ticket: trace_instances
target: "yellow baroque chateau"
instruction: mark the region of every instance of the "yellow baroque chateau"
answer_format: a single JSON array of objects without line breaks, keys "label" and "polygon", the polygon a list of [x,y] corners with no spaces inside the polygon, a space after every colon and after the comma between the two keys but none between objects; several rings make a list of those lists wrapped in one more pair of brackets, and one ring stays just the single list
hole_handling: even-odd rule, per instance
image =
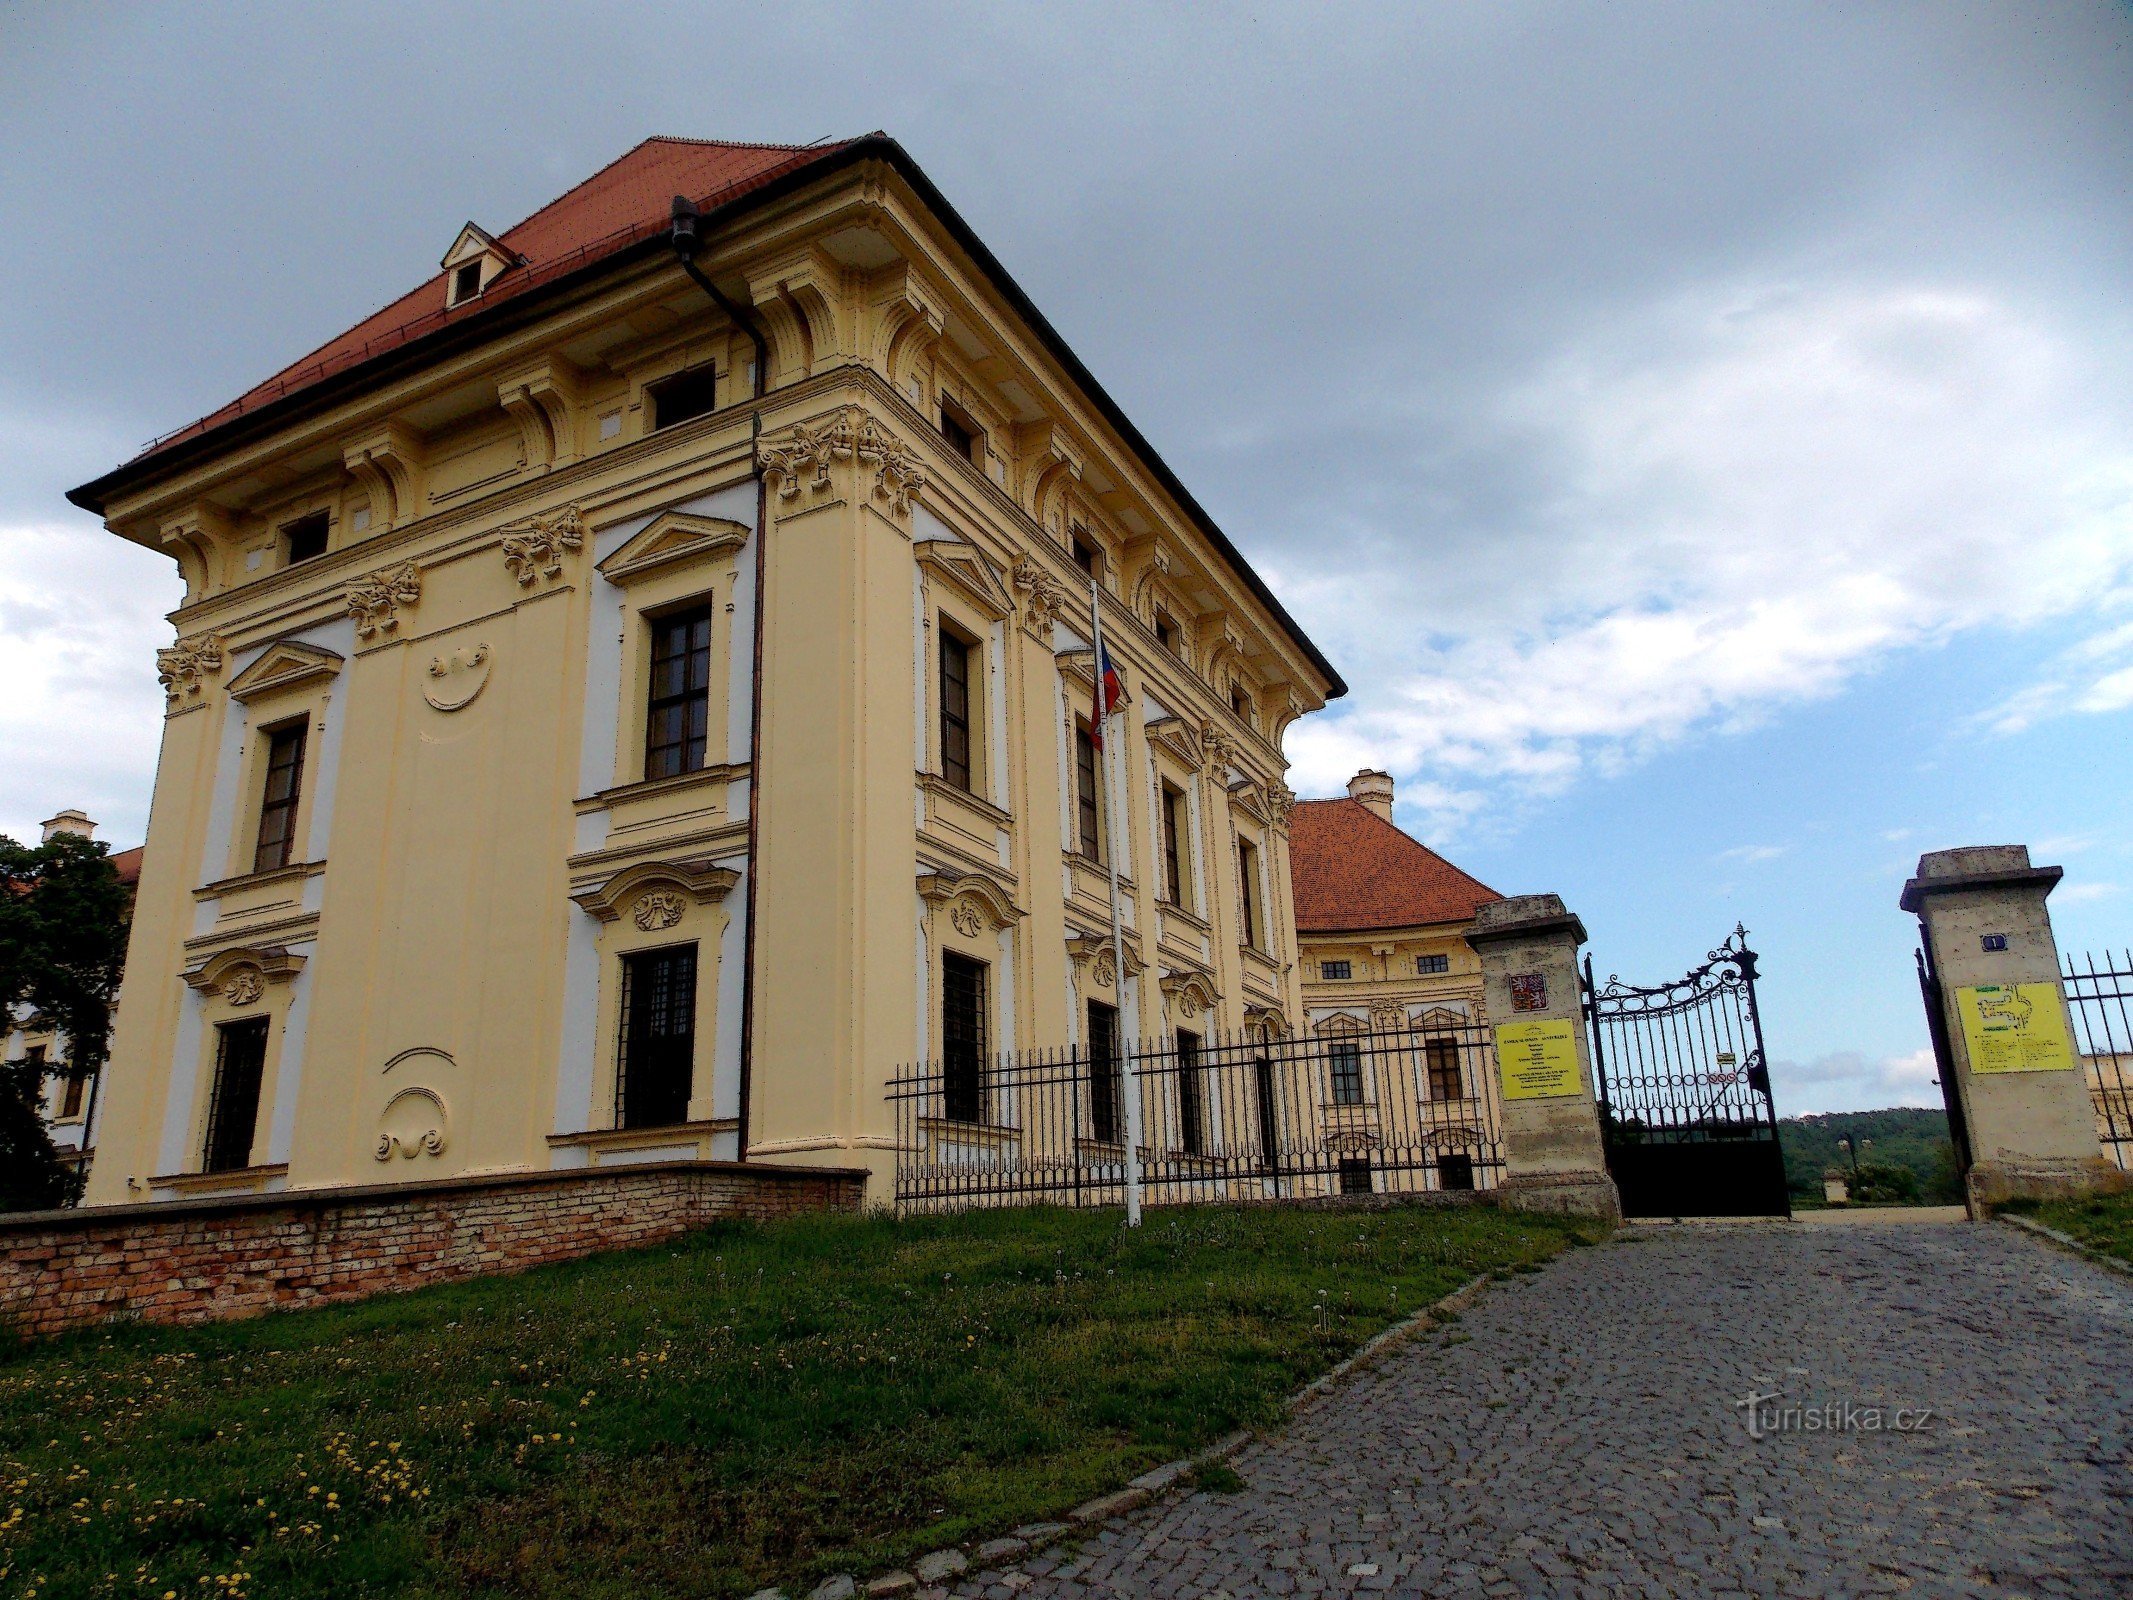
[{"label": "yellow baroque chateau", "polygon": [[[894,1135],[884,1087],[902,1062],[1200,1029],[1295,1029],[1303,1014],[1280,740],[1289,723],[1345,690],[1325,659],[900,146],[880,135],[808,149],[652,139],[508,232],[465,227],[429,281],[244,397],[71,495],[122,537],[171,554],[188,584],[160,670],[170,702],[88,1201],[364,1184],[693,1156],[888,1167]],[[1090,746],[1092,574],[1129,703],[1100,764]],[[1124,875],[1125,974],[1108,952],[1107,862]]]}]

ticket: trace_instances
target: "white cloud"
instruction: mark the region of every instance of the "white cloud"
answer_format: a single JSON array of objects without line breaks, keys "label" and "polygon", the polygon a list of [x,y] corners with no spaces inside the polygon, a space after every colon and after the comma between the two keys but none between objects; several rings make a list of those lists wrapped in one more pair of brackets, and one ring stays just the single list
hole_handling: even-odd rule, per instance
[{"label": "white cloud", "polygon": [[163,697],[154,670],[154,651],[173,637],[164,613],[182,599],[182,586],[169,559],[122,542],[97,527],[0,525],[0,753],[0,833],[34,840],[38,821],[69,805],[84,809],[102,825],[98,834],[120,849],[142,840],[162,726]]},{"label": "white cloud", "polygon": [[2111,898],[2121,892],[2121,886],[2112,882],[2087,881],[2062,886],[2055,897],[2062,904],[2091,902]]},{"label": "white cloud", "polygon": [[[2133,387],[2095,354],[1991,295],[1926,288],[1805,290],[1771,287],[1663,307],[1572,348],[1498,403],[1491,429],[1545,442],[1530,458],[1542,492],[1515,527],[1405,539],[1408,570],[1323,571],[1290,583],[1306,618],[1340,619],[1360,689],[1346,714],[1306,720],[1290,740],[1299,789],[1322,793],[1366,763],[1439,784],[1463,803],[1431,820],[1441,830],[1474,813],[1473,795],[1550,793],[1697,732],[1745,729],[1774,708],[1835,692],[1888,653],[1984,627],[2023,628],[2133,606]],[[2090,634],[2083,647],[2101,667],[2077,696],[2084,707],[2133,702],[2133,674],[2114,665],[2133,628]]]},{"label": "white cloud", "polygon": [[1905,1106],[1939,1107],[1943,1103],[1932,1052],[1929,1046],[1907,1054],[1873,1059],[1856,1050],[1829,1053],[1805,1062],[1774,1060],[1771,1069],[1773,1094],[1781,1115]]},{"label": "white cloud", "polygon": [[1779,858],[1786,854],[1790,847],[1786,845],[1751,845],[1735,847],[1719,852],[1717,859],[1737,861],[1747,864],[1756,864]]}]

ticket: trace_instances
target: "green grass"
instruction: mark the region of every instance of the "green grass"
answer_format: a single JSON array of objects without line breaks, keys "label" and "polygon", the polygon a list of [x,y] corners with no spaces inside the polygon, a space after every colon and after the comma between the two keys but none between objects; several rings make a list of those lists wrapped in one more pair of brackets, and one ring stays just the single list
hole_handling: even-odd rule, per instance
[{"label": "green grass", "polygon": [[2093,1249],[2133,1264],[2133,1192],[2073,1201],[2035,1202],[2012,1202],[2001,1209],[2021,1214],[2070,1236]]},{"label": "green grass", "polygon": [[1480,1208],[1361,1211],[1264,1209],[1158,1212],[1134,1235],[1113,1214],[1030,1211],[911,1221],[833,1216],[718,1229],[678,1244],[344,1306],[205,1328],[103,1330],[0,1353],[0,1595],[197,1597],[500,1596],[712,1596],[889,1567],[925,1550],[1046,1517],[1239,1427],[1276,1422],[1285,1397],[1372,1334],[1480,1273],[1534,1262],[1594,1233],[1588,1226]]}]

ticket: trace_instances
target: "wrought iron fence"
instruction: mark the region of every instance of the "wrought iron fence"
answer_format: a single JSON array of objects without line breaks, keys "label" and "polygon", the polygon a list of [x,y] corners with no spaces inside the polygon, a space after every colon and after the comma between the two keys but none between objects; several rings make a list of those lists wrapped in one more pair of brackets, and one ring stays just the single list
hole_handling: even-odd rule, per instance
[{"label": "wrought iron fence", "polygon": [[[1337,1017],[1314,1037],[1176,1036],[1130,1046],[1131,1081],[1140,1109],[1143,1204],[1300,1201],[1342,1196],[1493,1188],[1502,1176],[1493,1041],[1487,1028],[1469,1023],[1368,1027]],[[1040,1203],[1081,1207],[1124,1203],[1127,1052],[1083,1048],[931,1061],[904,1068],[888,1086],[897,1126],[896,1206],[905,1212]]]},{"label": "wrought iron fence", "polygon": [[2133,949],[2114,957],[2106,951],[2100,963],[2093,953],[2078,957],[2068,953],[2063,974],[2064,986],[2076,1029],[2076,1041],[2086,1072],[2103,1148],[2121,1170],[2133,1170]]}]

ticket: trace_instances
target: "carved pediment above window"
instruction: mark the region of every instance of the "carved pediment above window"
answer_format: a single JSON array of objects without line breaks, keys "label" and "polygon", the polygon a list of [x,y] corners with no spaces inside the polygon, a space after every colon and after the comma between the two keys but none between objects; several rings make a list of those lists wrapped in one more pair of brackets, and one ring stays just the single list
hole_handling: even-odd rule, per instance
[{"label": "carved pediment above window", "polygon": [[744,547],[751,533],[745,525],[729,519],[670,511],[660,514],[598,564],[598,570],[612,583],[624,586],[648,574],[684,562],[706,561],[726,556]]},{"label": "carved pediment above window", "polygon": [[206,681],[222,669],[226,648],[221,636],[211,631],[177,638],[173,646],[157,650],[157,673],[166,693],[168,709],[175,711],[200,703]]},{"label": "carved pediment above window", "polygon": [[1192,771],[1197,771],[1203,763],[1203,746],[1199,731],[1190,723],[1177,715],[1167,715],[1146,725],[1146,733],[1151,742],[1168,752]]},{"label": "carved pediment above window", "polygon": [[1261,823],[1272,825],[1272,812],[1259,785],[1248,777],[1237,777],[1228,786],[1233,808]]},{"label": "carved pediment above window", "polygon": [[263,996],[266,984],[287,982],[303,969],[307,959],[280,945],[235,947],[219,951],[180,974],[185,984],[202,994],[219,993],[237,1006],[251,1005]]},{"label": "carved pediment above window", "polygon": [[570,899],[599,921],[612,924],[630,913],[647,932],[671,926],[680,916],[665,920],[671,905],[666,896],[679,895],[698,904],[712,904],[723,900],[739,881],[739,873],[702,858],[685,860],[658,860],[634,863],[618,870],[602,880],[575,890]]},{"label": "carved pediment above window", "polygon": [[236,701],[247,702],[283,690],[309,686],[332,678],[340,671],[345,659],[338,653],[298,641],[279,641],[270,645],[229,683],[228,692]]},{"label": "carved pediment above window", "polygon": [[398,608],[418,603],[421,592],[420,573],[411,561],[370,574],[351,586],[346,593],[347,608],[355,620],[355,632],[359,638],[367,639],[398,629]]},{"label": "carved pediment above window", "polygon": [[1078,647],[1055,652],[1055,663],[1062,676],[1085,691],[1088,696],[1093,697],[1095,681],[1093,647],[1082,645]]},{"label": "carved pediment above window", "polygon": [[[1101,988],[1115,988],[1117,966],[1110,934],[1074,933],[1066,939],[1068,957],[1088,981]],[[1147,969],[1139,953],[1136,935],[1127,933],[1122,940],[1127,976],[1132,979]]]},{"label": "carved pediment above window", "polygon": [[1196,969],[1166,969],[1159,982],[1163,993],[1175,1001],[1179,1014],[1188,1021],[1204,1012],[1212,1013],[1218,1004],[1220,997],[1209,974]]},{"label": "carved pediment above window", "polygon": [[1256,1030],[1263,1037],[1271,1039],[1286,1037],[1291,1031],[1286,1015],[1277,1007],[1262,1005],[1249,1005],[1245,1008],[1244,1019],[1247,1030]]},{"label": "carved pediment above window", "polygon": [[914,543],[914,555],[920,566],[936,577],[945,580],[989,615],[1002,619],[1013,616],[1015,607],[999,572],[990,559],[974,545],[957,538],[936,538]]},{"label": "carved pediment above window", "polygon": [[556,579],[562,575],[564,557],[583,548],[586,531],[578,508],[572,505],[508,526],[502,533],[501,548],[507,570],[520,586],[530,586],[542,577]]},{"label": "carved pediment above window", "polygon": [[967,937],[973,937],[988,928],[996,930],[1010,928],[1026,914],[1016,906],[1001,885],[982,874],[933,871],[918,873],[916,885],[919,896],[937,909],[945,908],[952,925]]}]

